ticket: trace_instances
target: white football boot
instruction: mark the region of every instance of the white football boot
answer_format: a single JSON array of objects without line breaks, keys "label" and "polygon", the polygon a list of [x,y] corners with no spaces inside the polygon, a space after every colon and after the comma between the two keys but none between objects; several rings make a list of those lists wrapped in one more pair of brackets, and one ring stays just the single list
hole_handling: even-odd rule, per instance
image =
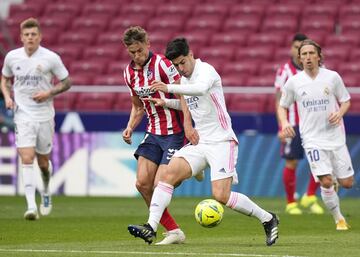
[{"label": "white football boot", "polygon": [[35,220],[39,219],[39,215],[37,209],[28,209],[24,214],[24,218],[27,220]]},{"label": "white football boot", "polygon": [[155,244],[158,245],[164,245],[177,244],[183,244],[186,238],[184,232],[180,229],[178,228],[164,233],[162,234],[166,237],[163,240]]}]

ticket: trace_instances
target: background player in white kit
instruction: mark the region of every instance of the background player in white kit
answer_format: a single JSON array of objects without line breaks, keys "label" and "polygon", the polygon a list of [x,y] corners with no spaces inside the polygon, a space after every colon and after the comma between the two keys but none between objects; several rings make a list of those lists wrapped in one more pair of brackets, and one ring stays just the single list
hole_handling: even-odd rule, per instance
[{"label": "background player in white kit", "polygon": [[348,230],[349,226],[340,211],[340,204],[338,195],[333,186],[336,178],[340,185],[346,188],[351,188],[353,184],[353,177],[354,171],[352,165],[350,156],[346,144],[343,116],[348,110],[350,106],[350,96],[346,89],[342,80],[337,72],[320,67],[322,60],[321,48],[318,44],[311,40],[304,40],[299,49],[299,57],[304,70],[288,80],[283,89],[279,107],[278,108],[278,114],[282,127],[281,136],[284,138],[296,136],[293,128],[286,118],[286,110],[292,103],[297,102],[299,110],[300,124],[300,133],[305,151],[313,176],[320,181],[321,195],[325,205],[333,216],[335,221],[337,230]]},{"label": "background player in white kit", "polygon": [[[262,209],[243,194],[231,191],[231,183],[237,183],[236,165],[238,152],[238,141],[233,131],[230,117],[227,112],[220,77],[216,71],[211,65],[193,57],[185,38],[178,38],[168,43],[166,51],[166,57],[171,60],[181,75],[181,84],[165,84],[159,81],[152,83],[152,90],[180,94],[185,96],[181,98],[181,106],[184,113],[184,130],[191,143],[185,146],[175,153],[168,166],[160,175],[159,182],[155,188],[151,202],[148,223],[144,225],[129,225],[128,230],[133,235],[151,243],[155,240],[156,233],[160,218],[164,210],[170,203],[175,186],[184,180],[196,175],[207,167],[211,169],[212,192],[215,199],[232,209],[249,216],[254,216],[262,222],[266,233],[266,244],[270,246],[275,243],[278,236],[278,219],[275,214],[270,213]],[[166,101],[172,108],[176,108],[176,100]],[[195,129],[191,123],[191,115],[195,123]],[[151,100],[161,105],[161,101]]]},{"label": "background player in white kit", "polygon": [[[20,26],[22,47],[11,51],[6,55],[2,72],[1,88],[5,99],[6,108],[14,109],[14,115],[16,142],[17,151],[20,156],[27,203],[27,210],[24,215],[24,219],[34,220],[39,218],[38,211],[35,198],[36,176],[34,168],[34,160],[36,156],[41,172],[44,188],[41,199],[40,210],[41,215],[47,215],[51,212],[52,206],[51,198],[49,188],[49,182],[52,169],[49,157],[52,148],[52,144],[54,129],[54,117],[55,113],[53,105],[53,97],[67,90],[71,87],[68,71],[64,66],[59,56],[55,53],[41,46],[40,43],[42,38],[40,25],[36,19],[31,18],[22,22]],[[14,79],[14,101],[12,100],[9,87],[12,76]],[[54,86],[51,84],[54,74],[60,82]]]}]

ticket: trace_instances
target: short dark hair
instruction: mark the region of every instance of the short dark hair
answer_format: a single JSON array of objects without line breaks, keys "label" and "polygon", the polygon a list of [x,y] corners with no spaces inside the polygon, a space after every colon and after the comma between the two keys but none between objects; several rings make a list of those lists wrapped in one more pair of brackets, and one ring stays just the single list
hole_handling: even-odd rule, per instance
[{"label": "short dark hair", "polygon": [[129,46],[136,42],[145,43],[148,41],[148,37],[147,33],[142,27],[138,26],[132,26],[125,30],[125,31],[123,35],[123,43],[127,46]]},{"label": "short dark hair", "polygon": [[22,22],[21,22],[20,26],[20,30],[21,32],[25,29],[33,28],[37,28],[39,32],[41,32],[40,25],[39,21],[36,19],[31,17],[27,19]]},{"label": "short dark hair", "polygon": [[304,34],[300,33],[296,33],[293,38],[292,42],[297,41],[303,41],[305,40],[309,38]]},{"label": "short dark hair", "polygon": [[183,56],[187,56],[189,53],[189,45],[186,39],[182,37],[180,38],[176,38],[171,41],[167,44],[165,55],[167,59],[172,60],[176,59],[177,58],[182,55]]}]

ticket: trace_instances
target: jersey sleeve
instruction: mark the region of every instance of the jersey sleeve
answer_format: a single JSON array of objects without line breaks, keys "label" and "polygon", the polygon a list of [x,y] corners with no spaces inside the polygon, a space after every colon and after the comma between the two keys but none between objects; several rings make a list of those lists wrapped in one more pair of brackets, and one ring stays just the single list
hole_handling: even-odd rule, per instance
[{"label": "jersey sleeve", "polygon": [[171,63],[172,62],[164,57],[160,60],[159,65],[159,70],[162,83],[163,82],[167,84],[171,84],[180,79],[181,76],[180,75],[173,64]]},{"label": "jersey sleeve", "polygon": [[132,96],[136,95],[136,94],[132,87],[131,86],[131,82],[129,80],[130,75],[129,72],[129,64],[125,69],[123,73],[125,83],[128,88],[130,92],[131,97]]},{"label": "jersey sleeve", "polygon": [[351,98],[350,95],[345,87],[345,86],[342,79],[338,73],[334,73],[336,74],[334,79],[335,89],[334,93],[337,99],[340,103],[348,101]]},{"label": "jersey sleeve", "polygon": [[285,108],[289,108],[289,106],[295,102],[295,94],[292,80],[290,79],[289,79],[282,88],[281,91],[282,92],[280,100],[279,105]]},{"label": "jersey sleeve", "polygon": [[281,89],[285,84],[288,78],[288,77],[285,71],[284,66],[281,66],[277,71],[275,76],[275,80],[274,85],[277,91],[281,91]]},{"label": "jersey sleeve", "polygon": [[2,74],[3,76],[8,78],[13,77],[13,75],[10,64],[9,55],[6,55],[2,69]]},{"label": "jersey sleeve", "polygon": [[53,62],[53,67],[52,71],[56,78],[60,80],[60,81],[65,79],[69,76],[69,72],[68,71],[64,65],[59,55],[58,55],[54,53]]}]

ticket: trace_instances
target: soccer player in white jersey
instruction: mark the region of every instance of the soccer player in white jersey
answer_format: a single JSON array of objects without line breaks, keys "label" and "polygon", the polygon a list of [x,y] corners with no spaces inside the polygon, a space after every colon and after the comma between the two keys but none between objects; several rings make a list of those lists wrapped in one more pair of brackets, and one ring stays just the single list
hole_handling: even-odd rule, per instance
[{"label": "soccer player in white jersey", "polygon": [[[37,20],[33,18],[29,18],[21,23],[20,28],[20,34],[23,47],[11,51],[6,55],[2,71],[1,87],[5,100],[6,108],[14,110],[15,134],[17,150],[21,160],[21,165],[27,203],[27,210],[23,217],[28,220],[35,220],[39,218],[35,196],[36,186],[34,164],[34,160],[36,157],[40,169],[44,186],[44,190],[41,195],[40,214],[45,215],[50,214],[52,207],[51,197],[49,189],[49,182],[52,170],[51,163],[49,159],[51,150],[54,130],[54,119],[55,111],[53,105],[53,97],[69,89],[71,85],[68,72],[57,54],[41,46],[40,44],[42,37],[40,26]],[[14,79],[13,89],[14,93],[14,101],[11,96],[10,89],[11,78]],[[54,74],[60,82],[54,86],[51,84]]]},{"label": "soccer player in white jersey", "polygon": [[[301,144],[301,140],[299,132],[299,121],[297,105],[295,103],[288,107],[287,115],[289,123],[291,124],[296,132],[296,136],[293,138],[281,139],[281,156],[285,161],[285,166],[283,170],[283,182],[285,190],[287,202],[285,212],[291,215],[298,215],[302,214],[302,210],[300,209],[295,197],[296,187],[296,170],[298,165],[298,161],[304,158],[304,150]],[[291,58],[277,70],[275,81],[276,95],[275,94],[276,102],[276,106],[278,106],[281,95],[281,89],[289,78],[293,76],[302,70],[298,61],[298,50],[302,41],[308,38],[304,34],[298,33],[293,36],[290,53]],[[302,207],[309,208],[310,213],[319,214],[323,214],[324,210],[318,203],[316,195],[316,191],[320,185],[314,179],[311,173],[309,173],[309,181],[307,191],[301,199],[300,204]],[[281,128],[279,120],[278,119],[279,129]],[[280,129],[278,134],[280,136]]]},{"label": "soccer player in white jersey", "polygon": [[[163,103],[172,108],[181,108],[184,113],[184,124],[185,134],[191,143],[185,146],[175,153],[166,169],[161,172],[159,180],[152,197],[148,222],[144,225],[129,225],[128,230],[133,236],[140,237],[150,244],[155,240],[160,218],[164,210],[170,203],[175,186],[184,180],[196,175],[207,167],[211,169],[212,190],[214,198],[231,209],[246,215],[255,217],[263,224],[266,234],[266,242],[267,246],[273,245],[278,237],[278,219],[275,214],[265,211],[253,202],[246,196],[240,193],[231,191],[231,185],[238,182],[236,168],[238,149],[238,140],[232,129],[231,119],[226,109],[221,79],[212,65],[195,58],[190,50],[186,39],[178,38],[168,43],[166,51],[166,57],[171,60],[181,75],[181,84],[168,84],[158,81],[152,83],[152,90],[183,95],[180,103],[175,100],[149,100],[159,104]],[[195,129],[191,123],[191,116],[194,121]]]},{"label": "soccer player in white jersey", "polygon": [[349,226],[346,221],[340,210],[340,204],[338,195],[334,187],[335,180],[345,188],[352,188],[354,177],[353,179],[354,172],[351,160],[346,144],[343,117],[350,107],[350,96],[344,85],[343,81],[337,72],[320,67],[322,60],[321,47],[315,42],[311,40],[306,40],[302,42],[298,51],[300,62],[304,70],[288,80],[283,88],[278,113],[282,128],[281,137],[286,138],[295,136],[295,131],[287,119],[286,114],[287,109],[292,103],[296,102],[299,108],[300,126],[300,134],[302,139],[302,143],[313,175],[320,183],[322,201],[331,213],[335,221],[337,230],[348,230]]}]

